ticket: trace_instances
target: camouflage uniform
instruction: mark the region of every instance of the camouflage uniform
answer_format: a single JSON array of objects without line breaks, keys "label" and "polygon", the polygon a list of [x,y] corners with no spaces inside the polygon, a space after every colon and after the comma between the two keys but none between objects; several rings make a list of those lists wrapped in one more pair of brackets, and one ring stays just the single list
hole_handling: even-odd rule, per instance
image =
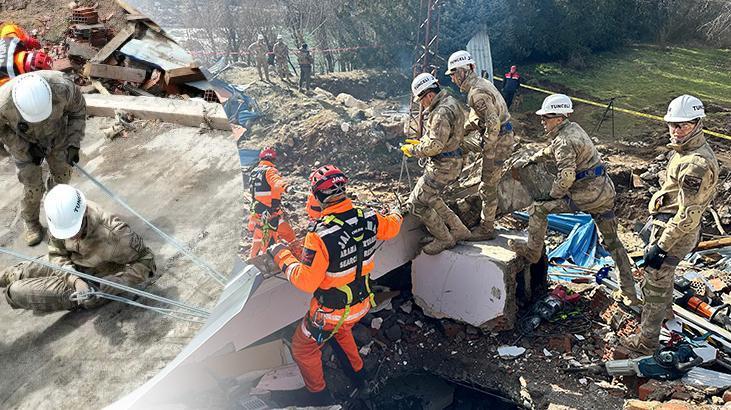
[{"label": "camouflage uniform", "polygon": [[273,51],[275,58],[275,63],[278,74],[280,78],[288,80],[290,74],[289,69],[287,65],[289,61],[288,58],[289,51],[287,46],[282,39],[275,43],[273,47]]},{"label": "camouflage uniform", "polygon": [[15,161],[17,169],[17,177],[24,187],[24,194],[21,204],[21,215],[27,226],[41,230],[39,219],[40,205],[44,190],[41,163],[44,158],[48,164],[51,177],[48,182],[48,190],[56,184],[69,182],[72,169],[68,162],[68,147],[79,148],[84,135],[86,120],[86,105],[80,88],[57,71],[39,71],[35,73],[46,79],[51,87],[53,98],[53,109],[49,118],[39,123],[27,123],[21,116],[13,102],[11,92],[14,80],[0,88],[0,138]]},{"label": "camouflage uniform", "polygon": [[[439,91],[428,109],[428,116],[425,135],[421,138],[421,142],[413,148],[413,153],[415,157],[428,159],[423,175],[419,178],[409,198],[413,213],[418,216],[436,240],[423,249],[427,253],[437,253],[443,249],[453,247],[457,240],[468,239],[469,231],[454,212],[449,208],[441,197],[445,188],[456,181],[461,173],[463,162],[460,146],[463,135],[464,114],[456,99],[444,91]],[[442,248],[439,243],[446,244]]]},{"label": "camouflage uniform", "polygon": [[675,267],[696,247],[700,237],[702,215],[715,196],[720,169],[715,154],[702,133],[702,126],[698,125],[695,131],[680,144],[669,144],[668,147],[675,151],[668,164],[665,181],[660,190],[653,195],[649,204],[649,210],[652,222],[652,230],[648,247],[656,244],[668,253],[659,269],[654,269],[648,266],[644,268],[644,277],[641,287],[645,299],[641,317],[640,335],[629,338],[628,346],[645,353],[658,348],[660,331],[663,320],[672,308]]},{"label": "camouflage uniform", "polygon": [[311,76],[312,72],[312,67],[314,63],[314,60],[309,50],[305,49],[298,49],[297,54],[298,64],[300,68],[300,72],[299,87],[300,90],[304,88],[308,90],[310,89]]},{"label": "camouflage uniform", "polygon": [[[260,80],[264,81],[264,77],[268,83],[270,81],[269,74],[269,70],[267,58],[268,48],[264,40],[259,40],[249,45],[248,50],[254,57],[256,66]],[[264,74],[262,76],[262,69]]]},{"label": "camouflage uniform", "polygon": [[511,155],[514,143],[514,136],[507,106],[502,96],[493,84],[470,70],[460,87],[461,91],[467,93],[467,100],[470,111],[465,127],[465,134],[478,129],[482,134],[482,176],[479,192],[482,202],[481,225],[475,232],[483,235],[486,240],[492,235],[498,202],[497,197],[497,185],[500,179],[503,164]]},{"label": "camouflage uniform", "polygon": [[[47,260],[52,264],[100,277],[118,283],[129,286],[139,285],[153,277],[156,271],[154,256],[149,248],[145,246],[141,237],[132,231],[130,227],[117,216],[106,213],[94,203],[87,201],[87,209],[82,229],[84,233],[81,239],[70,239],[62,240],[51,237],[49,241]],[[0,271],[0,286],[7,287],[5,291],[6,299],[12,308],[39,311],[51,311],[68,310],[80,307],[77,302],[70,300],[69,296],[75,292],[75,282],[81,279],[74,275],[33,263],[24,262]],[[89,308],[99,306],[108,300],[101,298],[93,298],[81,303],[82,307]],[[113,294],[121,294],[121,290],[105,285],[92,284],[102,292]]]},{"label": "camouflage uniform", "polygon": [[534,202],[529,208],[528,243],[513,242],[513,250],[533,263],[538,262],[542,254],[547,227],[547,217],[550,213],[573,212],[582,211],[591,214],[598,229],[602,235],[605,248],[610,252],[619,272],[619,284],[625,295],[631,298],[637,298],[632,273],[632,265],[626,250],[618,237],[616,217],[613,210],[616,193],[613,183],[606,173],[599,154],[590,138],[580,126],[567,119],[547,135],[552,141],[550,145],[532,157],[531,162],[547,158],[555,160],[558,171],[550,192],[551,200]]}]

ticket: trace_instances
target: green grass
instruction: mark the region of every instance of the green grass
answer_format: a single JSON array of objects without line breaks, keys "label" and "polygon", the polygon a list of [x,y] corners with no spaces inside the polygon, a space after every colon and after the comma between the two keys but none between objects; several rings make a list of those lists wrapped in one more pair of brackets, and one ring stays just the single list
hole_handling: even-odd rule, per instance
[{"label": "green grass", "polygon": [[664,49],[648,46],[635,46],[616,52],[603,53],[590,56],[587,60],[588,68],[580,70],[571,69],[559,64],[539,64],[524,68],[531,78],[539,81],[560,84],[570,89],[595,98],[604,99],[616,96],[625,96],[615,102],[618,106],[659,115],[664,113],[665,106],[672,98],[685,93],[697,96],[707,103],[731,109],[731,50],[676,48]]}]

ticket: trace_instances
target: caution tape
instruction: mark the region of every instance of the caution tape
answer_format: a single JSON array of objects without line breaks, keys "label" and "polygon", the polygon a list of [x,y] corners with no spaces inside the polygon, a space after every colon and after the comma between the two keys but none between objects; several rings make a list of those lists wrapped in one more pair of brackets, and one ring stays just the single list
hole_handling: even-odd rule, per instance
[{"label": "caution tape", "polygon": [[[371,49],[380,48],[383,46],[377,45],[369,45],[367,46],[344,47],[338,48],[332,48],[322,49],[314,48],[309,50],[313,53],[324,53],[326,52],[335,53],[353,51],[363,49]],[[191,52],[190,54],[193,56],[212,56],[235,55],[239,55],[243,56],[247,55],[251,55],[254,53],[247,51],[232,51],[228,52]],[[267,52],[267,54],[273,54],[273,52]]]},{"label": "caution tape", "polygon": [[[615,106],[612,108],[616,111],[636,116],[650,119],[662,122],[665,122],[662,117]],[[569,96],[572,100],[599,107],[606,108],[607,104],[604,104],[597,102],[573,96]],[[547,94],[555,94],[556,92],[541,88],[525,84],[521,84],[520,87]],[[709,135],[720,138],[731,140],[731,136],[710,130],[704,129],[703,132]],[[499,81],[503,81],[503,78],[493,77]]]}]

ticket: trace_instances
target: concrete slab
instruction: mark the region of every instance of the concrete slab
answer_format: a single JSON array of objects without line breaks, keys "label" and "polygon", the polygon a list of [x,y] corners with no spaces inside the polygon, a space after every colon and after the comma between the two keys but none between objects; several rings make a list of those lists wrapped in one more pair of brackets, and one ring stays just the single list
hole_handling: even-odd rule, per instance
[{"label": "concrete slab", "polygon": [[502,329],[508,329],[513,327],[517,310],[515,299],[516,287],[516,275],[527,266],[511,251],[507,248],[507,240],[511,238],[525,238],[521,233],[503,231],[495,240],[485,242],[461,244],[452,249],[433,256],[422,254],[415,259],[412,266],[412,278],[414,299],[427,315],[437,318],[448,318],[464,322],[477,327],[491,328],[499,324]]},{"label": "concrete slab", "polygon": [[[155,375],[187,345],[201,326],[164,317],[156,313],[114,302],[94,311],[66,312],[37,316],[27,311],[12,310],[0,297],[0,396],[0,407],[23,409],[50,408],[100,408],[136,388]],[[238,230],[242,216],[240,202],[242,187],[236,148],[228,133],[216,131],[200,133],[198,129],[169,124],[151,123],[128,138],[106,141],[100,129],[111,126],[112,120],[92,117],[87,124],[87,134],[82,146],[82,165],[161,229],[191,247],[194,253],[211,264],[219,272],[227,273],[231,271],[238,242]],[[71,183],[85,191],[87,197],[108,210],[120,214],[155,252],[160,279],[146,290],[169,298],[212,309],[222,288],[196,266],[81,176],[73,175]],[[0,245],[34,256],[46,253],[44,244],[30,249],[21,243],[22,223],[18,215],[18,203],[23,189],[15,177],[15,165],[8,159],[0,160]],[[18,261],[0,256],[0,268]]]}]

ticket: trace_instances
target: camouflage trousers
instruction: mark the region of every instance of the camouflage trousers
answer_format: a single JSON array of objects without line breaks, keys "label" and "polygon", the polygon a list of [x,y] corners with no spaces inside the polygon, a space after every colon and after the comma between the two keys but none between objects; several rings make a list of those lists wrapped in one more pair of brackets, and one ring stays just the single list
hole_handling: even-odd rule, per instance
[{"label": "camouflage trousers", "polygon": [[514,133],[510,131],[492,138],[486,138],[482,152],[482,168],[481,181],[479,189],[479,196],[482,201],[481,224],[489,229],[493,229],[498,205],[498,184],[502,175],[502,170],[504,162],[509,158],[512,153],[514,142]]},{"label": "camouflage trousers", "polygon": [[447,158],[439,160],[429,160],[423,174],[417,181],[410,195],[408,202],[413,214],[420,218],[432,236],[438,239],[444,240],[449,237],[449,227],[460,219],[446,204],[442,196],[447,186],[456,182],[460,175],[463,162],[462,158]]},{"label": "camouflage trousers", "polygon": [[288,62],[286,58],[277,56],[275,59],[276,69],[278,74],[280,78],[284,79],[288,79],[290,75],[290,72],[288,66],[287,67]]},{"label": "camouflage trousers", "polygon": [[[657,348],[659,344],[659,338],[663,321],[672,315],[674,280],[676,267],[695,247],[699,240],[701,228],[700,224],[693,232],[682,237],[672,248],[667,250],[667,255],[659,269],[655,269],[647,267],[644,268],[644,277],[640,285],[644,299],[640,325],[640,342],[651,348]],[[660,238],[664,229],[663,222],[654,219],[648,246],[655,244]]]},{"label": "camouflage trousers", "polygon": [[[0,271],[0,287],[6,287],[5,296],[8,303],[13,309],[25,309],[40,312],[51,312],[84,308],[88,309],[97,307],[107,303],[108,299],[93,297],[81,303],[71,300],[70,296],[75,292],[75,288],[67,278],[68,274],[36,263],[23,262]],[[136,264],[136,268],[124,268],[108,275],[102,277],[107,280],[127,286],[133,286],[141,284],[150,277],[150,272],[138,272],[141,264]],[[116,295],[123,292],[111,286],[90,283],[93,287],[97,288],[102,292]],[[78,271],[94,275],[90,268],[73,267]]]},{"label": "camouflage trousers", "polygon": [[[261,80],[264,80],[265,77],[268,83],[270,81],[269,74],[269,66],[268,62],[266,58],[262,59],[257,58],[255,62],[256,62],[256,66],[258,74]],[[261,75],[263,71],[264,75]]]},{"label": "camouflage trousers", "polygon": [[31,163],[16,163],[18,179],[24,187],[23,197],[21,201],[21,215],[26,224],[35,224],[39,223],[40,208],[43,195],[46,188],[50,189],[57,184],[65,184],[69,182],[71,178],[72,170],[71,166],[67,164],[67,150],[65,146],[64,148],[52,150],[45,158],[50,170],[50,174],[46,187],[43,180],[42,167]]},{"label": "camouflage trousers", "polygon": [[[632,295],[636,294],[631,261],[624,246],[618,236],[618,223],[613,210],[613,201],[606,209],[593,210],[591,214],[595,224],[602,236],[602,242],[605,249],[609,251],[615,263],[618,273],[618,284],[623,291]],[[547,231],[547,218],[550,213],[576,212],[581,210],[562,199],[542,202],[536,202],[529,208],[528,249],[532,254],[527,257],[530,261],[535,262],[539,260],[543,252],[544,242]]]}]

